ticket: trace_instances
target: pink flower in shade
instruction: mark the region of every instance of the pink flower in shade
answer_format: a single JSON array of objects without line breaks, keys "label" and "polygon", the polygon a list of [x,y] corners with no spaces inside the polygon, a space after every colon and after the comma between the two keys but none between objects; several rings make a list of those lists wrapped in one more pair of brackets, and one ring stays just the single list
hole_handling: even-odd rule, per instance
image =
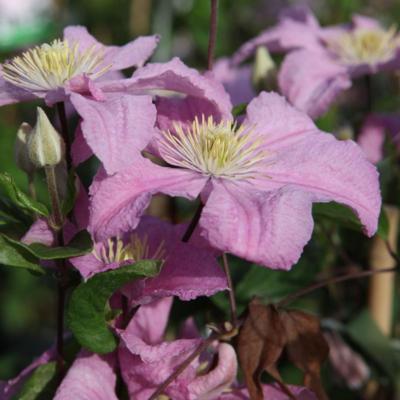
[{"label": "pink flower in shade", "polygon": [[164,261],[160,274],[156,277],[129,284],[123,290],[123,292],[134,304],[148,302],[153,298],[169,296],[177,296],[183,300],[190,300],[200,296],[210,296],[219,291],[227,289],[226,278],[214,255],[206,247],[201,247],[201,239],[197,238],[198,247],[194,242],[189,244],[181,242],[181,238],[186,227],[182,225],[174,225],[149,216],[144,216],[139,225],[134,231],[126,233],[121,239],[113,238],[103,242],[95,243],[93,252],[83,256],[70,259],[72,263],[86,280],[97,273],[116,268],[144,259],[155,259]]},{"label": "pink flower in shade", "polygon": [[[200,234],[215,248],[272,268],[289,269],[300,257],[303,247],[310,239],[313,227],[311,209],[314,202],[336,201],[352,208],[364,226],[365,233],[370,236],[375,232],[381,203],[377,170],[366,159],[359,147],[353,141],[338,141],[331,135],[319,131],[308,116],[292,107],[280,95],[263,92],[249,104],[243,124],[239,128],[230,119],[219,122],[199,116],[191,125],[176,123],[175,130],[160,132],[153,142],[154,153],[170,166],[160,166],[137,154],[132,156],[133,164],[109,177],[100,176],[92,186],[89,229],[98,241],[130,231],[136,227],[153,194],[160,193],[194,199],[200,195],[204,206],[199,223]],[[114,122],[124,131],[124,120],[115,118]]]},{"label": "pink flower in shade", "polygon": [[383,150],[385,138],[385,134],[388,133],[397,147],[400,149],[400,115],[378,114],[371,114],[364,122],[357,140],[358,143],[365,153],[367,157],[372,163],[377,164],[383,157]]},{"label": "pink flower in shade", "polygon": [[298,108],[306,112],[312,117],[316,117],[324,113],[340,92],[350,87],[352,79],[368,74],[374,74],[381,71],[391,71],[400,67],[400,37],[393,28],[385,29],[374,19],[357,15],[353,17],[351,24],[322,28],[308,9],[301,7],[295,7],[287,10],[282,16],[278,24],[242,46],[233,58],[235,63],[239,63],[252,54],[259,45],[266,45],[270,51],[290,51],[283,62],[278,77],[278,82],[282,93]]},{"label": "pink flower in shade", "polygon": [[0,106],[43,97],[48,105],[65,100],[71,92],[77,92],[90,93],[93,97],[99,99],[104,97],[98,83],[102,81],[107,82],[120,76],[116,72],[134,66],[142,66],[147,59],[151,56],[157,45],[159,38],[155,36],[141,37],[123,46],[105,46],[92,37],[84,27],[78,26],[65,27],[63,40],[56,40],[49,44],[45,44],[35,47],[16,57],[6,62],[0,66]]}]

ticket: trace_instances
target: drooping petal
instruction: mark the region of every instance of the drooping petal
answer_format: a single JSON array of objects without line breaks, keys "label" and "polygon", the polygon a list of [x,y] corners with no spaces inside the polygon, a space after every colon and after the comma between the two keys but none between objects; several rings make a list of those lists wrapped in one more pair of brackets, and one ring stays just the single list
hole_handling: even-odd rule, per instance
[{"label": "drooping petal", "polygon": [[116,375],[114,369],[114,355],[103,356],[82,351],[70,368],[66,376],[59,387],[53,400],[119,400],[115,393],[116,379]]},{"label": "drooping petal", "polygon": [[295,185],[298,189],[311,194],[313,202],[320,202],[335,201],[348,206],[355,212],[363,225],[367,235],[372,236],[376,231],[381,202],[378,174],[376,168],[368,161],[359,146],[352,141],[339,141],[332,135],[320,132],[305,137],[302,141],[283,149],[277,153],[273,163],[266,169],[270,181],[283,186],[288,185]]},{"label": "drooping petal", "polygon": [[212,191],[203,210],[200,222],[202,233],[210,243],[221,250],[274,269],[289,269],[299,258],[305,245],[311,237],[313,226],[310,195],[303,191],[297,190],[291,186],[268,192],[261,191],[250,185],[246,186],[228,182],[214,182]]},{"label": "drooping petal", "polygon": [[199,296],[210,296],[219,291],[227,289],[227,282],[224,274],[214,255],[209,249],[197,247],[195,242],[184,243],[181,241],[183,233],[181,227],[145,215],[141,221],[135,233],[142,237],[147,237],[149,245],[149,255],[154,254],[159,247],[163,250],[165,262],[158,277],[146,279],[143,283],[133,283],[124,288],[123,292],[136,304],[150,301],[150,299],[169,296],[177,296],[183,300],[191,300]]},{"label": "drooping petal", "polygon": [[161,129],[167,129],[172,127],[172,121],[191,122],[195,116],[211,115],[218,121],[224,118],[230,119],[232,106],[228,95],[221,84],[210,78],[202,75],[197,71],[186,66],[177,57],[168,62],[149,64],[137,70],[130,79],[101,83],[101,87],[104,92],[125,92],[133,94],[147,94],[158,97],[156,102],[158,123]]},{"label": "drooping petal", "polygon": [[155,132],[154,127],[156,119],[156,111],[150,96],[129,96],[129,95],[114,97],[104,102],[100,102],[88,99],[78,94],[72,94],[70,100],[83,120],[81,124],[82,133],[87,143],[102,163],[108,174],[112,174],[130,165],[150,141]]},{"label": "drooping petal", "polygon": [[95,183],[95,190],[92,190],[89,230],[96,240],[100,241],[112,236],[116,236],[134,229],[138,225],[140,217],[148,205],[152,194],[163,193],[173,196],[181,196],[192,200],[196,198],[206,183],[207,178],[199,174],[186,170],[165,167],[161,167],[144,158],[138,158],[130,168]]},{"label": "drooping petal", "polygon": [[270,52],[282,52],[298,48],[315,48],[320,46],[318,39],[318,34],[320,30],[319,24],[312,12],[307,7],[300,5],[290,7],[283,11],[279,17],[279,21],[277,25],[266,30],[254,38],[242,45],[232,58],[234,64],[239,64],[255,53],[258,46],[266,46]]},{"label": "drooping petal", "polygon": [[218,347],[218,363],[216,367],[204,375],[195,378],[188,386],[190,400],[199,400],[216,399],[223,391],[231,386],[236,377],[237,371],[237,357],[234,349],[230,344],[222,343]]},{"label": "drooping petal", "polygon": [[230,60],[225,58],[217,60],[217,61],[214,65],[212,72],[215,79],[223,84],[226,90],[229,94],[233,105],[237,105],[241,103],[247,103],[256,96],[252,84],[251,76],[252,72],[250,66],[245,66],[239,67],[231,65]]},{"label": "drooping petal", "polygon": [[281,91],[294,106],[310,115],[313,119],[322,115],[335,100],[340,93],[351,86],[351,81],[347,69],[334,61],[323,52],[304,50],[298,50],[287,55],[282,64],[278,77],[279,86]]},{"label": "drooping petal", "polygon": [[287,145],[295,143],[316,130],[315,124],[306,114],[294,108],[281,96],[276,93],[272,93],[261,92],[256,98],[251,101],[247,107],[247,112],[244,124],[248,126],[259,135],[263,136],[263,141],[267,150],[276,150]]}]

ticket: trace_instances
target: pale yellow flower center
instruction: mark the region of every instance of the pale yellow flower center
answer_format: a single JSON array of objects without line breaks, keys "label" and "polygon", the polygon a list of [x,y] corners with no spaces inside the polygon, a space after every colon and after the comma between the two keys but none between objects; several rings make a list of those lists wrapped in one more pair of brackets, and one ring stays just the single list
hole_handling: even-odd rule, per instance
[{"label": "pale yellow flower center", "polygon": [[166,162],[175,166],[199,172],[208,176],[219,177],[230,179],[249,179],[258,175],[261,164],[265,162],[267,154],[262,145],[263,141],[261,137],[256,135],[253,129],[243,126],[238,127],[236,123],[231,121],[224,121],[216,123],[211,116],[207,120],[203,117],[200,121],[196,118],[190,127],[186,128],[177,123],[174,124],[174,132],[164,131],[160,146],[160,154]]},{"label": "pale yellow flower center", "polygon": [[39,91],[46,91],[63,86],[65,82],[78,75],[86,74],[95,79],[107,72],[112,65],[102,66],[104,55],[102,50],[95,45],[83,51],[79,51],[79,43],[70,43],[65,40],[58,39],[49,44],[44,44],[35,47],[15,57],[11,61],[4,63],[2,72],[5,80],[15,85],[28,90]]},{"label": "pale yellow flower center", "polygon": [[148,259],[160,260],[165,258],[164,240],[161,242],[154,252],[150,252],[147,234],[142,239],[136,234],[132,234],[129,239],[128,244],[118,238],[112,238],[107,240],[107,242],[93,252],[94,255],[98,260],[107,264],[124,262],[129,260],[138,261]]},{"label": "pale yellow flower center", "polygon": [[338,56],[343,63],[351,65],[363,63],[372,64],[386,62],[393,58],[400,44],[400,39],[395,27],[391,27],[390,29],[386,30],[378,28],[360,28],[342,35],[337,39],[327,41],[327,45],[330,50]]}]

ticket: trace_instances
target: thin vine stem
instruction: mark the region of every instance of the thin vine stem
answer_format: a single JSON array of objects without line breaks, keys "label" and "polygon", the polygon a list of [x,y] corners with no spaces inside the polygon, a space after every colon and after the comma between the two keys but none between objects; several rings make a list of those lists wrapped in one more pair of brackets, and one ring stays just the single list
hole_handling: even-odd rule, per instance
[{"label": "thin vine stem", "polygon": [[199,205],[187,229],[182,238],[182,242],[187,243],[190,239],[196,228],[200,219],[202,211],[204,207],[204,206],[201,201],[200,201]]},{"label": "thin vine stem", "polygon": [[235,296],[235,292],[234,289],[230,272],[229,264],[227,254],[223,252],[222,260],[223,258],[223,265],[228,284],[228,292],[230,308],[231,324],[232,322],[233,327],[238,327],[237,308]]}]

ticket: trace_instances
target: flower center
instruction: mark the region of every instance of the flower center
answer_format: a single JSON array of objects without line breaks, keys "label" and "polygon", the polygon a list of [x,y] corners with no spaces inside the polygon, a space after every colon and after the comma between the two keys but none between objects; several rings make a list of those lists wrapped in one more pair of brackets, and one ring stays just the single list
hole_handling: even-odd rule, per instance
[{"label": "flower center", "polygon": [[156,260],[165,258],[164,240],[163,240],[151,255],[147,234],[142,239],[136,234],[132,234],[127,243],[118,238],[109,238],[106,243],[102,244],[96,249],[94,251],[94,256],[100,261],[106,264],[119,263],[130,260],[136,261],[147,259],[154,259]]},{"label": "flower center", "polygon": [[200,121],[196,118],[190,127],[185,130],[180,124],[174,123],[175,132],[163,131],[163,139],[160,144],[160,153],[164,160],[172,165],[196,171],[209,176],[220,177],[231,179],[250,179],[259,173],[259,165],[265,161],[267,153],[262,146],[262,139],[254,134],[253,130],[242,125],[238,128],[236,123],[231,121],[214,122],[211,116],[206,120],[204,115]]},{"label": "flower center", "polygon": [[332,52],[336,54],[343,63],[348,64],[358,64],[362,63],[373,64],[386,62],[393,58],[397,49],[400,45],[400,40],[395,27],[391,27],[390,29],[386,30],[378,28],[372,29],[360,28],[348,33],[345,33],[337,39],[328,41],[327,46]]},{"label": "flower center", "polygon": [[79,43],[73,43],[72,45],[65,40],[56,39],[50,44],[44,44],[32,48],[4,64],[2,73],[5,80],[15,85],[29,90],[40,91],[45,91],[58,88],[71,78],[85,73],[95,79],[108,71],[111,65],[100,67],[103,61],[103,52],[95,45],[82,52],[79,51]]}]

